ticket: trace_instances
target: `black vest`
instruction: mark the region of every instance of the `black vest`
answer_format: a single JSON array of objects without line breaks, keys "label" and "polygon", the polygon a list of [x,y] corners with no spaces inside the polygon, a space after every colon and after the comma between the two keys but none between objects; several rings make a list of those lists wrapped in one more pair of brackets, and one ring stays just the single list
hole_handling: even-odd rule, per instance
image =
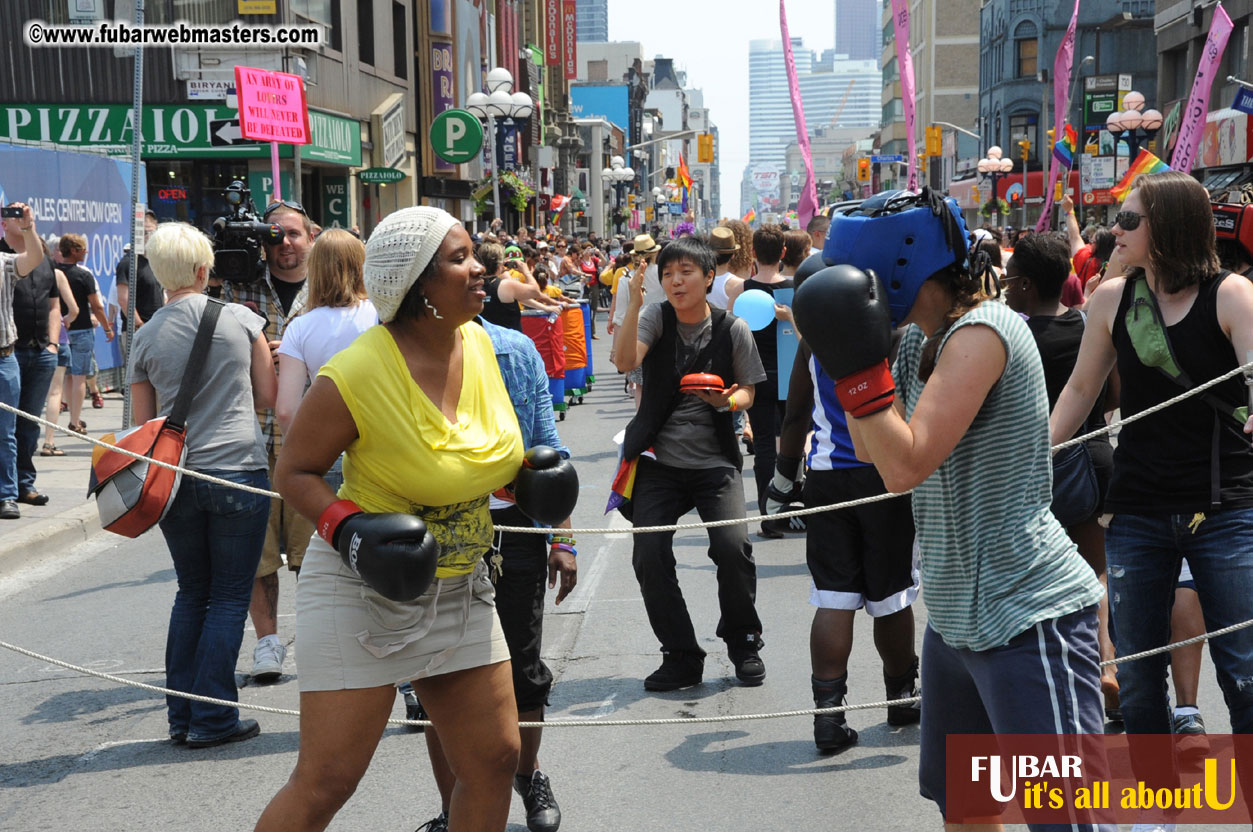
[{"label": "black vest", "polygon": [[32,347],[43,349],[49,346],[48,331],[48,322],[50,311],[50,299],[57,295],[54,266],[46,255],[42,262],[26,277],[15,282],[13,294],[13,315],[17,330],[17,346]]},{"label": "black vest", "polygon": [[[707,371],[717,374],[728,384],[733,378],[734,366],[730,340],[730,330],[733,319],[723,310],[711,307],[711,339],[706,348],[698,353],[694,361],[680,373],[676,365],[676,352],[678,335],[676,315],[670,303],[666,301],[660,304],[662,311],[662,330],[658,339],[649,350],[642,364],[644,383],[639,409],[627,427],[624,440],[624,459],[634,459],[649,448],[679,402],[679,382],[682,374]],[[732,414],[728,412],[715,412],[713,421],[719,444],[724,456],[739,471],[743,462],[735,434]]]}]

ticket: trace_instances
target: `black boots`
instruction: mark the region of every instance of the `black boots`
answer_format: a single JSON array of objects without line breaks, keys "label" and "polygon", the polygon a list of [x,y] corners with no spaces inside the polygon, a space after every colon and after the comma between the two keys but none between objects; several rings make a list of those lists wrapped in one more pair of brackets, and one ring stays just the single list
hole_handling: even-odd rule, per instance
[{"label": "black boots", "polygon": [[[814,740],[819,751],[823,753],[832,753],[857,742],[858,735],[847,723],[843,712],[827,714],[818,714],[814,716]],[[834,680],[821,680],[815,677],[811,679],[815,706],[819,708],[837,707],[843,704],[847,691],[847,673]]]},{"label": "black boots", "polygon": [[[915,658],[910,670],[903,675],[894,677],[884,674],[884,679],[887,699],[892,700],[916,697],[921,695],[916,683],[919,675],[917,658]],[[921,702],[910,705],[894,705],[887,708],[887,723],[892,726],[903,726],[920,722]]]}]

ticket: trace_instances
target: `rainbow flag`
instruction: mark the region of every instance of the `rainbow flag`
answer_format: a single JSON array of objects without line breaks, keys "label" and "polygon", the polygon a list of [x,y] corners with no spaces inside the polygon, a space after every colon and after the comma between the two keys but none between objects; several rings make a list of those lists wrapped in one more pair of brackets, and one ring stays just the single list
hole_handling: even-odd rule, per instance
[{"label": "rainbow flag", "polygon": [[756,213],[755,208],[750,208],[750,210],[743,216],[742,221],[746,223],[751,223],[755,221],[756,217]]},{"label": "rainbow flag", "polygon": [[1133,187],[1135,180],[1141,175],[1172,170],[1169,166],[1154,154],[1142,148],[1136,158],[1117,185],[1110,191],[1118,202],[1122,202]]},{"label": "rainbow flag", "polygon": [[1074,155],[1077,149],[1077,134],[1073,126],[1068,123],[1064,125],[1064,136],[1055,143],[1053,151],[1054,156],[1060,164],[1069,169],[1074,166]]},{"label": "rainbow flag", "polygon": [[677,179],[682,188],[690,190],[693,181],[684,157],[680,154],[679,164],[677,171]]},{"label": "rainbow flag", "polygon": [[[630,500],[632,496],[639,459],[622,460],[611,484],[610,494],[605,511],[606,514],[620,507]],[[652,454],[651,448],[648,453]]]}]

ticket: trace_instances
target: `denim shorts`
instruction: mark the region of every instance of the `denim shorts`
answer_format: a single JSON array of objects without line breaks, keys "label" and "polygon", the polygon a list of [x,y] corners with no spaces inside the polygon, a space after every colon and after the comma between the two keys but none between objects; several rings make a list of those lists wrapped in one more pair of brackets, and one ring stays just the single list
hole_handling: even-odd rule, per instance
[{"label": "denim shorts", "polygon": [[58,368],[71,368],[71,347],[67,344],[58,344],[57,365]]},{"label": "denim shorts", "polygon": [[70,330],[69,335],[71,356],[70,361],[70,374],[77,376],[86,376],[90,374],[94,348],[94,329],[83,329],[81,330]]}]

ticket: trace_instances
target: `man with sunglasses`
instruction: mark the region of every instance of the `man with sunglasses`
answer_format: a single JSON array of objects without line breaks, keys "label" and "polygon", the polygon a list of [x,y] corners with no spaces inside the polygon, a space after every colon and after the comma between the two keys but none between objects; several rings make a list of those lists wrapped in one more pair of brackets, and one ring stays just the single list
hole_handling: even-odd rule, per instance
[{"label": "man with sunglasses", "polygon": [[[267,223],[278,225],[284,233],[279,244],[265,246],[266,272],[254,283],[224,283],[221,299],[253,307],[266,321],[265,332],[272,354],[276,354],[288,322],[304,311],[307,302],[306,261],[314,240],[313,225],[302,205],[296,201],[285,200],[267,205],[262,219]],[[298,573],[308,542],[314,531],[313,525],[280,499],[274,499],[261,560],[253,587],[249,613],[258,639],[254,652],[253,679],[262,682],[278,681],[287,649],[277,635],[278,576],[284,552],[289,570]],[[273,482],[275,462],[282,446],[282,432],[272,409],[257,412],[267,441],[269,473]]]}]

